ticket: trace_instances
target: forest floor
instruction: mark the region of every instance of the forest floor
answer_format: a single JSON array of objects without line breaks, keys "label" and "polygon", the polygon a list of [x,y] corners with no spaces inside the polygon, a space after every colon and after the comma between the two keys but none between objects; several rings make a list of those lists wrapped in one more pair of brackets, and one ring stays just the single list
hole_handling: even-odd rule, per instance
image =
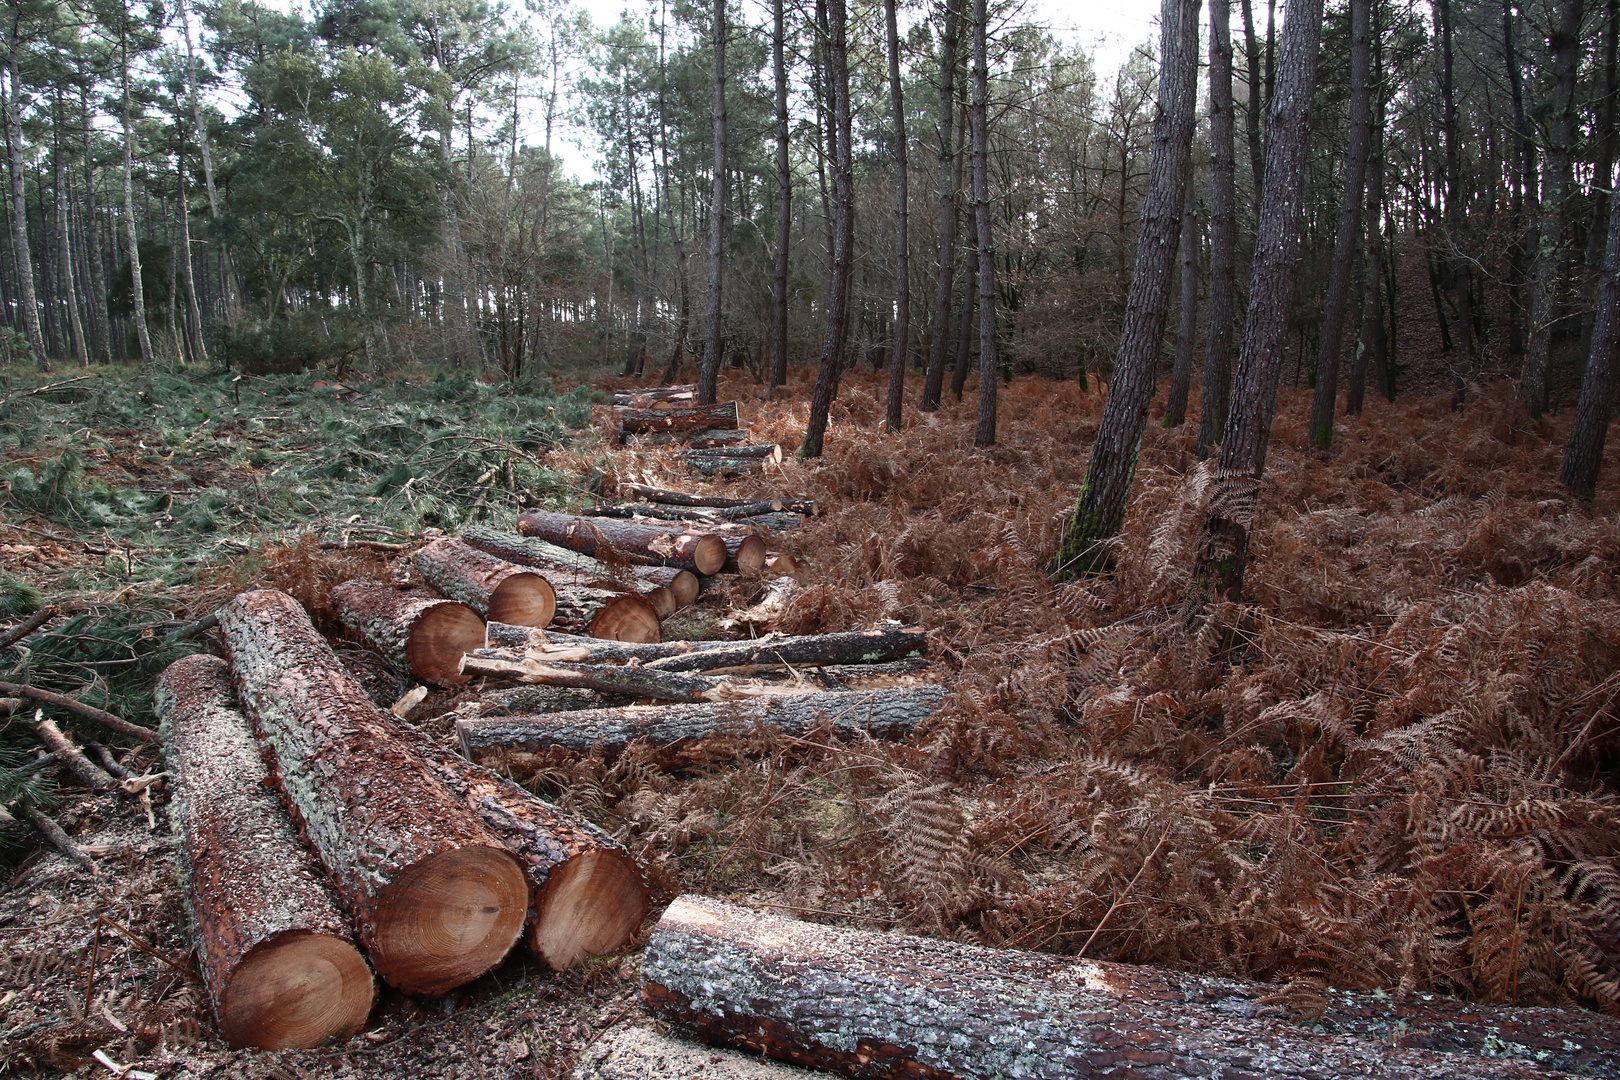
[{"label": "forest floor", "polygon": [[[972,401],[910,417],[902,435],[880,435],[884,374],[849,375],[821,459],[716,487],[741,494],[816,498],[819,515],[777,541],[806,559],[781,630],[830,632],[893,618],[924,623],[954,696],[933,722],[906,743],[825,744],[757,736],[712,740],[699,767],[672,777],[630,753],[609,764],[589,757],[523,781],[621,836],[652,874],[660,906],[679,891],[711,893],[836,921],[1276,982],[1299,1015],[1309,1017],[1328,987],[1442,991],[1480,1000],[1620,1009],[1620,802],[1615,789],[1620,740],[1620,447],[1611,450],[1596,500],[1583,505],[1555,484],[1569,414],[1532,423],[1503,387],[1486,387],[1457,414],[1446,397],[1370,402],[1363,418],[1341,422],[1331,456],[1306,449],[1307,391],[1283,391],[1244,604],[1208,603],[1188,578],[1211,471],[1191,453],[1195,428],[1149,427],[1114,574],[1055,586],[1045,574],[1100,419],[1102,399],[1071,384],[1023,378],[1002,389],[998,447],[974,451]],[[88,698],[148,723],[150,678],[176,653],[166,635],[243,586],[276,583],[316,606],[336,580],[375,570],[426,529],[453,531],[473,507],[504,525],[518,506],[572,498],[626,479],[679,488],[693,483],[663,450],[610,447],[591,390],[508,396],[470,379],[311,388],[308,380],[131,379],[0,400],[0,449],[10,483],[0,526],[0,595],[15,616],[41,592],[70,616],[19,664],[43,685],[95,686]],[[16,833],[0,902],[0,1073],[83,1069],[94,1048],[167,1077],[561,1076],[608,1025],[637,1015],[635,950],[554,975],[520,958],[441,1002],[385,994],[368,1033],[324,1052],[231,1053],[217,1042],[194,974],[165,823],[131,798],[115,804],[65,791],[41,796],[102,867],[94,879]],[[738,377],[721,381],[755,439],[798,446],[810,390],[804,375],[777,401]],[[689,637],[765,582],[733,578],[670,630]],[[23,747],[15,722],[0,749]]]}]

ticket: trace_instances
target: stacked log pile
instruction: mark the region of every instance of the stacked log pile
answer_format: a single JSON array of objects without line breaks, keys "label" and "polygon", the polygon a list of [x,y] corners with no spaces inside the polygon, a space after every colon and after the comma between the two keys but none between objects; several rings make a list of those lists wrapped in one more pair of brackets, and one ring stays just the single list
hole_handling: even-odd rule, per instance
[{"label": "stacked log pile", "polygon": [[658,443],[685,442],[685,449],[677,451],[677,458],[699,475],[710,476],[762,472],[767,464],[779,464],[783,458],[780,447],[774,444],[747,445],[747,431],[741,428],[736,401],[699,406],[693,384],[615,392],[613,408],[613,429],[620,443],[637,435]]},{"label": "stacked log pile", "polygon": [[[165,671],[156,700],[177,796],[173,804],[202,968],[222,1030],[233,1046],[310,1046],[359,1029],[373,1001],[371,974],[350,941],[356,938],[379,979],[407,993],[441,995],[499,965],[520,936],[534,954],[558,970],[621,946],[638,930],[648,898],[637,867],[612,838],[428,740],[373,704],[296,601],[280,591],[243,593],[218,613],[230,663],[205,656],[186,657]],[[338,610],[359,610],[365,600],[405,630],[429,608],[379,595],[388,586],[364,582]]]}]

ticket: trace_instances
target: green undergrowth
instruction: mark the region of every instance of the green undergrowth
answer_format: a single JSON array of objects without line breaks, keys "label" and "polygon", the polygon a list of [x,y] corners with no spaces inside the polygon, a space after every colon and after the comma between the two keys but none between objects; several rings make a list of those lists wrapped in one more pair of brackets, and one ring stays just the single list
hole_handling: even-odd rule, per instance
[{"label": "green undergrowth", "polygon": [[[18,646],[0,652],[0,680],[31,683],[68,693],[142,723],[149,723],[151,684],[166,663],[200,646],[193,640],[169,644],[172,633],[222,598],[222,583],[251,580],[266,551],[312,532],[321,541],[404,542],[434,528],[451,532],[477,519],[508,520],[516,509],[561,502],[591,486],[593,478],[546,467],[545,454],[569,446],[602,396],[586,385],[560,391],[548,380],[513,386],[488,383],[471,374],[441,371],[371,383],[333,384],[306,373],[252,378],[202,371],[146,374],[116,368],[93,370],[87,377],[11,375],[0,398],[0,543],[0,623],[10,622],[50,602],[72,613]],[[29,711],[0,725],[0,747],[33,749]],[[0,760],[0,789],[13,768]]]}]

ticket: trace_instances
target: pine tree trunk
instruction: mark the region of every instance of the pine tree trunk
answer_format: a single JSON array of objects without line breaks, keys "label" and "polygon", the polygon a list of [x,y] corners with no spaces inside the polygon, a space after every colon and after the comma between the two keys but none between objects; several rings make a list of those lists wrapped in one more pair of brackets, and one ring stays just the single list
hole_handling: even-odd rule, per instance
[{"label": "pine tree trunk", "polygon": [[1147,195],[1142,212],[1135,270],[1128,294],[1123,327],[1104,413],[1089,463],[1088,474],[1059,549],[1055,570],[1061,574],[1091,572],[1103,567],[1103,542],[1118,533],[1122,525],[1152,395],[1178,246],[1188,162],[1195,124],[1198,0],[1163,0],[1161,15],[1163,57],[1158,110],[1154,123]]},{"label": "pine tree trunk", "polygon": [[133,149],[134,137],[132,124],[129,81],[130,77],[127,50],[127,28],[122,28],[120,34],[121,82],[122,99],[121,116],[123,136],[123,192],[128,251],[132,281],[132,320],[135,324],[143,368],[150,370],[156,360],[147,324],[134,197],[133,168]]},{"label": "pine tree trunk", "polygon": [[972,177],[974,212],[978,252],[977,260],[980,350],[978,412],[974,438],[975,447],[981,448],[995,445],[999,378],[998,325],[996,302],[995,250],[988,181],[988,97],[987,0],[974,0],[973,93],[971,120],[973,151]]},{"label": "pine tree trunk", "polygon": [[[1310,435],[1315,446],[1326,451],[1331,445],[1336,404],[1341,341],[1348,310],[1358,238],[1363,225],[1363,208],[1368,150],[1371,136],[1370,83],[1370,11],[1372,0],[1351,0],[1351,74],[1348,143],[1343,190],[1323,320],[1314,399],[1310,421]],[[1443,7],[1450,0],[1439,0]]]},{"label": "pine tree trunk", "polygon": [[954,168],[957,152],[954,144],[955,76],[958,60],[962,0],[945,0],[943,34],[940,45],[939,150],[936,184],[939,206],[939,258],[928,362],[920,408],[925,411],[937,409],[941,398],[951,328],[950,321],[956,259],[956,241],[959,228]]},{"label": "pine tree trunk", "polygon": [[185,175],[183,147],[178,157],[177,182],[178,205],[177,214],[179,229],[179,250],[175,255],[185,286],[189,331],[191,338],[191,347],[197,362],[207,364],[208,358],[202,327],[202,315],[197,293],[191,247],[191,236],[189,224],[189,201]]},{"label": "pine tree trunk", "polygon": [[97,352],[103,362],[111,364],[113,360],[112,339],[112,327],[107,305],[108,295],[95,194],[95,171],[92,150],[92,127],[88,101],[88,91],[83,91],[80,98],[84,145],[85,196],[83,228],[86,244],[88,263],[88,278],[91,295],[90,307],[98,345]]},{"label": "pine tree trunk", "polygon": [[[976,315],[978,311],[977,296],[977,276],[979,262],[975,243],[965,246],[962,300],[956,331],[956,348],[950,390],[953,399],[960,402],[963,397],[965,385],[973,360],[972,341]],[[965,109],[961,119],[964,129],[970,125]],[[965,145],[962,157],[966,157]]]},{"label": "pine tree trunk", "polygon": [[1589,356],[1559,481],[1584,498],[1591,497],[1597,485],[1614,399],[1614,373],[1616,352],[1620,349],[1620,199],[1611,199],[1604,270],[1597,296],[1598,304]]},{"label": "pine tree trunk", "polygon": [[69,319],[73,349],[79,365],[87,369],[90,365],[90,353],[76,284],[73,273],[73,246],[71,242],[68,214],[71,193],[63,151],[62,138],[64,120],[61,99],[59,93],[54,103],[53,121],[57,232],[62,293]]},{"label": "pine tree trunk", "polygon": [[1199,572],[1217,583],[1221,594],[1234,601],[1240,597],[1249,538],[1272,427],[1297,262],[1305,156],[1322,24],[1322,0],[1289,0],[1285,11],[1283,53],[1269,118],[1264,197],[1258,232],[1248,311],[1237,364],[1233,406],[1223,438],[1215,491],[1211,496]]},{"label": "pine tree trunk", "polygon": [[456,686],[468,681],[458,670],[462,655],[482,646],[485,637],[484,622],[473,609],[458,601],[404,594],[386,583],[353,579],[332,589],[329,600],[335,615],[349,633],[375,650],[397,669],[436,686]]},{"label": "pine tree trunk", "polygon": [[1248,106],[1246,113],[1246,134],[1252,173],[1255,211],[1258,216],[1264,177],[1264,145],[1262,140],[1261,121],[1262,115],[1260,53],[1254,25],[1251,0],[1241,0],[1241,10],[1245,37],[1246,75]]},{"label": "pine tree trunk", "polygon": [[6,133],[13,211],[13,250],[18,305],[21,309],[24,331],[37,368],[40,372],[50,371],[50,362],[46,352],[35,288],[32,251],[29,241],[21,121],[21,95],[17,58],[21,45],[19,38],[23,6],[14,4],[7,62]]},{"label": "pine tree trunk", "polygon": [[[986,1077],[1062,1080],[1078,1077],[1136,1077],[1160,1080],[1225,1077],[1273,1080],[1361,1076],[1434,1080],[1526,1080],[1554,1073],[1613,1074],[1620,1066],[1620,1021],[1586,1012],[1485,1006],[1437,997],[1334,992],[1316,1025],[1282,1022],[1267,1006],[1277,988],[1151,968],[799,921],[704,897],[684,894],[663,913],[642,960],[642,1000],[649,1012],[701,1040],[857,1078]],[[1424,1033],[1415,1040],[1390,1036],[1408,1031]]]},{"label": "pine tree trunk", "polygon": [[168,812],[184,879],[186,905],[194,931],[198,964],[223,1036],[233,1048],[308,1048],[360,1032],[376,998],[371,972],[352,942],[353,930],[324,884],[325,872],[301,840],[275,787],[247,718],[237,706],[226,662],[198,653],[175,662],[162,674],[155,692],[155,709],[161,721],[171,795]]},{"label": "pine tree trunk", "polygon": [[1383,304],[1385,253],[1382,231],[1384,208],[1384,181],[1383,122],[1386,107],[1383,77],[1382,23],[1377,0],[1373,0],[1372,48],[1374,69],[1374,84],[1380,88],[1376,122],[1372,127],[1369,166],[1370,171],[1363,226],[1366,230],[1364,288],[1361,331],[1351,365],[1346,393],[1346,414],[1360,417],[1363,408],[1368,369],[1372,368],[1382,393],[1390,400],[1394,400],[1393,374],[1390,370]]},{"label": "pine tree trunk", "polygon": [[889,432],[898,432],[902,421],[904,376],[909,357],[910,317],[910,266],[908,240],[908,152],[896,14],[896,0],[885,0],[885,15],[892,122],[894,127],[896,210],[896,257],[895,316],[885,426]]},{"label": "pine tree trunk", "polygon": [[777,229],[772,298],[772,353],[769,391],[785,385],[787,374],[788,298],[789,261],[792,221],[792,176],[790,162],[790,119],[788,109],[788,84],[785,60],[785,33],[784,0],[773,0],[774,33],[772,40],[772,57],[775,93],[776,122]]},{"label": "pine tree trunk", "polygon": [[723,315],[723,294],[725,258],[729,244],[729,212],[726,181],[727,157],[726,50],[727,27],[724,0],[713,0],[712,15],[713,89],[713,171],[710,216],[709,283],[705,352],[700,370],[697,401],[701,406],[716,402],[718,373],[721,364],[724,334]]},{"label": "pine tree trunk", "polygon": [[[1610,176],[1613,170],[1616,141],[1616,110],[1620,92],[1620,0],[1605,0],[1604,63],[1604,92],[1595,134],[1595,162],[1591,173],[1594,178]],[[1590,217],[1587,232],[1587,244],[1582,266],[1587,304],[1583,306],[1580,357],[1590,356],[1596,311],[1595,292],[1599,286],[1605,257],[1610,191],[1593,182],[1589,189]]]},{"label": "pine tree trunk", "polygon": [[1584,11],[1584,0],[1561,0],[1557,24],[1550,37],[1555,75],[1552,115],[1548,124],[1549,139],[1542,190],[1539,236],[1534,255],[1529,340],[1521,390],[1523,405],[1536,418],[1548,407],[1548,371],[1558,289],[1559,267],[1564,248],[1576,137],[1576,92],[1581,51],[1580,33]]},{"label": "pine tree trunk", "polygon": [[854,177],[848,61],[846,0],[828,0],[827,69],[826,81],[831,98],[829,141],[834,144],[832,197],[833,227],[832,259],[825,330],[816,385],[814,390],[801,456],[808,459],[821,456],[830,406],[836,397],[845,362],[849,325],[849,299],[854,239]]},{"label": "pine tree trunk", "polygon": [[1502,36],[1505,70],[1508,78],[1513,109],[1517,153],[1515,162],[1518,182],[1514,184],[1512,240],[1508,247],[1509,321],[1509,351],[1511,355],[1522,355],[1525,351],[1523,320],[1527,317],[1522,295],[1527,279],[1526,261],[1529,251],[1537,246],[1533,239],[1535,229],[1526,216],[1526,200],[1536,200],[1537,189],[1534,134],[1527,116],[1524,102],[1523,77],[1516,48],[1517,15],[1512,0],[1502,0]]},{"label": "pine tree trunk", "polygon": [[1210,91],[1210,127],[1212,151],[1210,243],[1210,270],[1205,361],[1196,452],[1200,458],[1206,456],[1210,447],[1220,439],[1229,407],[1236,296],[1235,287],[1236,229],[1235,152],[1235,117],[1232,83],[1233,49],[1229,26],[1231,0],[1211,0]]},{"label": "pine tree trunk", "polygon": [[[1198,245],[1195,187],[1192,164],[1189,158],[1189,174],[1185,183],[1184,204],[1181,227],[1179,283],[1180,291],[1176,348],[1163,423],[1165,427],[1179,427],[1185,420],[1195,346],[1198,291]],[[1217,4],[1224,0],[1211,0]]]},{"label": "pine tree trunk", "polygon": [[1447,247],[1445,260],[1447,284],[1457,316],[1460,345],[1458,363],[1453,365],[1454,407],[1460,405],[1466,393],[1467,382],[1475,373],[1475,355],[1472,277],[1466,247],[1468,227],[1468,209],[1462,177],[1461,153],[1453,73],[1454,59],[1451,0],[1437,0],[1433,8],[1441,24],[1440,42],[1442,62],[1441,87],[1445,145]]},{"label": "pine tree trunk", "polygon": [[426,763],[396,736],[394,724],[369,701],[296,602],[284,593],[266,590],[242,594],[220,610],[220,628],[226,640],[239,699],[273,756],[273,767],[301,834],[319,856],[342,903],[352,915],[379,978],[408,993],[443,994],[497,966],[520,936],[529,904],[529,889],[520,865],[468,806],[431,774]]}]

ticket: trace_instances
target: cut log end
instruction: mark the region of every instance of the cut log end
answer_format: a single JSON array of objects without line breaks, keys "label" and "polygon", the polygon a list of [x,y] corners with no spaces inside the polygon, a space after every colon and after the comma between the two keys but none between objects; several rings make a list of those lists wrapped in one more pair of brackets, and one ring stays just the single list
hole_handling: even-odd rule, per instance
[{"label": "cut log end", "polygon": [[622,851],[601,848],[576,857],[554,871],[535,901],[536,915],[527,940],[531,951],[556,970],[564,970],[585,959],[619,949],[634,935],[647,911],[647,895],[635,866]]},{"label": "cut log end", "polygon": [[491,593],[488,605],[489,620],[520,626],[543,627],[550,625],[556,610],[556,597],[554,589],[544,577],[536,573],[522,573],[509,576]]},{"label": "cut log end", "polygon": [[591,621],[590,637],[636,643],[657,643],[662,641],[661,619],[657,608],[646,598],[633,594],[625,594],[603,605]]},{"label": "cut log end", "polygon": [[798,563],[793,555],[786,553],[768,553],[765,559],[764,568],[777,575],[792,575],[797,571]]},{"label": "cut log end", "polygon": [[725,565],[728,555],[724,540],[718,535],[706,534],[698,541],[693,556],[693,561],[699,574],[712,575],[718,573]]},{"label": "cut log end", "polygon": [[663,586],[657,586],[642,595],[654,608],[661,620],[667,618],[679,610],[680,606],[671,590]]},{"label": "cut log end", "polygon": [[[406,657],[411,671],[426,680],[439,685],[460,685],[469,680],[459,672],[460,658],[465,654],[483,646],[485,638],[485,624],[475,611],[461,603],[447,602],[425,609],[412,627],[406,645]],[[500,622],[514,621],[501,617]]]},{"label": "cut log end", "polygon": [[348,1038],[363,1029],[376,993],[368,965],[352,944],[329,934],[295,931],[258,945],[234,970],[221,998],[219,1019],[222,1032],[232,1048],[303,1049],[318,1047],[333,1038]]},{"label": "cut log end", "polygon": [[666,586],[673,595],[679,607],[683,608],[693,603],[697,598],[700,588],[700,582],[698,577],[690,571],[680,570]]},{"label": "cut log end", "polygon": [[757,535],[746,535],[727,544],[729,552],[735,543],[735,550],[730,555],[725,566],[726,570],[739,573],[756,573],[764,567],[767,555],[765,541]]},{"label": "cut log end", "polygon": [[380,894],[375,915],[375,943],[370,953],[379,977],[405,992],[439,995],[480,976],[498,964],[520,937],[528,905],[528,886],[517,860],[507,852],[491,848],[470,847],[451,850],[416,863]]}]

